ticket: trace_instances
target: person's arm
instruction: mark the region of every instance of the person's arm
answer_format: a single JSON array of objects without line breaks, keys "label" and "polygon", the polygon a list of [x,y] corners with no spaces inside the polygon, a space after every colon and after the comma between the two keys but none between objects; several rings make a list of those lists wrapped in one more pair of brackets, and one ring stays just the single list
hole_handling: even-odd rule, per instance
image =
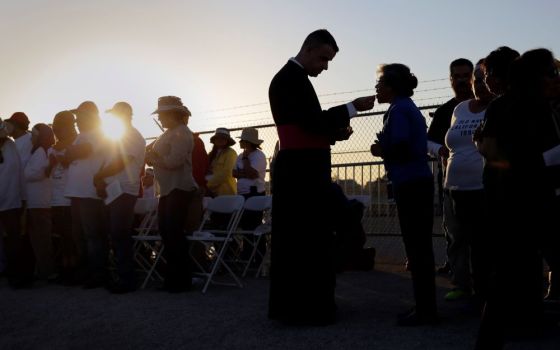
[{"label": "person's arm", "polygon": [[216,163],[216,166],[214,166],[212,175],[207,183],[207,187],[211,189],[215,189],[219,186],[226,181],[227,177],[232,173],[232,169],[234,168],[237,157],[236,153],[230,148],[222,153],[220,156],[222,158],[219,163]]},{"label": "person's arm", "polygon": [[147,162],[155,167],[157,167],[169,170],[175,170],[182,167],[187,159],[188,153],[186,150],[190,149],[192,155],[193,142],[191,138],[189,142],[188,134],[184,133],[179,133],[167,141],[170,147],[170,152],[166,155],[161,155],[152,149],[146,152]]},{"label": "person's arm", "polygon": [[412,158],[410,140],[411,135],[409,117],[406,113],[413,113],[405,106],[394,105],[387,120],[387,124],[382,135],[380,135],[379,142],[379,146],[383,159],[394,162],[405,161]]}]

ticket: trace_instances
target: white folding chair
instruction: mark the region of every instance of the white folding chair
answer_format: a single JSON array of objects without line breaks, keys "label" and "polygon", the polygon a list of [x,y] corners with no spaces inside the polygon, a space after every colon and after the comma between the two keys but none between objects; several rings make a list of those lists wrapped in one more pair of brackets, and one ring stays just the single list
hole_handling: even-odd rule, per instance
[{"label": "white folding chair", "polygon": [[139,227],[135,229],[138,235],[133,236],[134,241],[134,258],[141,270],[146,274],[143,282],[140,288],[144,289],[150,280],[156,280],[163,281],[163,276],[156,270],[156,266],[161,262],[166,262],[162,255],[165,248],[160,235],[153,233],[157,231],[157,216],[158,198],[143,198],[138,200],[135,209],[135,214],[144,215]]},{"label": "white folding chair", "polygon": [[[209,265],[205,264],[200,257],[193,254],[194,250],[194,244],[189,245],[189,253],[195,265],[199,270],[197,273],[207,279],[201,292],[205,293],[210,283],[218,284],[243,286],[240,280],[224,258],[229,247],[230,243],[234,241],[233,234],[237,227],[243,210],[243,206],[245,201],[243,196],[237,195],[217,196],[208,202],[200,228],[187,238],[192,243],[197,242],[203,245],[204,250],[212,253],[212,258]],[[223,229],[207,228],[213,213],[226,214],[230,216],[227,226]],[[219,267],[223,267],[234,281],[234,283],[225,283],[216,281],[215,277]]]},{"label": "white folding chair", "polygon": [[244,265],[242,277],[245,277],[250,267],[253,260],[258,256],[261,260],[255,276],[257,278],[264,265],[266,252],[259,251],[259,244],[263,238],[271,232],[271,219],[270,215],[272,206],[272,196],[268,195],[266,196],[257,196],[251,197],[244,202],[243,213],[248,211],[259,212],[263,214],[263,219],[260,224],[254,230],[236,230],[235,235],[241,238],[243,245],[243,249],[250,248],[251,252],[250,257],[246,260],[239,260]]}]

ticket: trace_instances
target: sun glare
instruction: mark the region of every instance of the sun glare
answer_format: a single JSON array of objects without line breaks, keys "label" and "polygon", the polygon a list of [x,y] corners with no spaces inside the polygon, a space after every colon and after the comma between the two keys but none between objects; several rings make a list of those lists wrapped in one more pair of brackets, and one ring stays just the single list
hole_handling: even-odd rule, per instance
[{"label": "sun glare", "polygon": [[103,132],[106,137],[114,141],[120,140],[124,133],[125,129],[124,125],[120,119],[111,115],[107,115],[103,120],[102,127]]}]

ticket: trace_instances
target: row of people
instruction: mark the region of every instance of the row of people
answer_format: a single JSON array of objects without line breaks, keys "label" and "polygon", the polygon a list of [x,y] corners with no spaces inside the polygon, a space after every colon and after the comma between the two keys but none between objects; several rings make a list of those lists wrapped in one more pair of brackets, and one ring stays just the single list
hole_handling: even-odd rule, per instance
[{"label": "row of people", "polygon": [[[124,124],[124,134],[117,141],[111,141],[103,135],[98,107],[92,102],[86,101],[73,110],[57,113],[51,127],[43,123],[36,124],[29,133],[29,120],[24,113],[18,112],[2,123],[0,139],[1,147],[0,178],[3,184],[0,205],[0,225],[6,236],[4,250],[7,256],[5,270],[11,284],[17,287],[30,286],[35,277],[45,280],[58,279],[65,283],[83,283],[88,289],[108,284],[107,266],[109,247],[114,252],[118,277],[110,286],[114,292],[126,292],[136,289],[132,251],[132,231],[135,203],[144,190],[160,197],[160,226],[164,227],[165,237],[174,237],[176,227],[195,229],[202,214],[202,196],[240,193],[246,197],[265,194],[264,179],[266,168],[266,158],[260,147],[257,130],[253,128],[244,129],[239,141],[244,152],[238,156],[231,147],[235,143],[226,128],[218,128],[210,140],[214,147],[208,156],[201,138],[189,131],[187,125],[190,112],[177,97],[167,96],[159,99],[156,113],[166,132],[148,147],[143,137],[132,124],[132,108],[128,103],[119,102],[107,111]],[[109,202],[107,191],[111,183],[119,183],[117,197]],[[174,259],[174,248],[170,247],[172,272],[174,262],[186,258],[186,251],[180,250],[183,257]],[[169,290],[181,289],[180,283],[170,277]],[[173,202],[178,199],[187,199],[178,206]],[[59,238],[53,248],[53,234]],[[189,274],[176,279],[190,280]],[[145,161],[153,167],[145,171]],[[186,222],[176,223],[186,217]],[[142,174],[145,183],[141,187]]]}]

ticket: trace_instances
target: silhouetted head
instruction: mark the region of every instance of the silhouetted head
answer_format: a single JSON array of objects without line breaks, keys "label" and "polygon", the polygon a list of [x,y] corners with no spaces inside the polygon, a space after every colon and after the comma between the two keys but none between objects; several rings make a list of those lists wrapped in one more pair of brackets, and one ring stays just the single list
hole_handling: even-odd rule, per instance
[{"label": "silhouetted head", "polygon": [[418,86],[418,80],[410,71],[409,67],[403,64],[397,63],[392,63],[390,64],[383,64],[378,66],[377,73],[376,95],[379,103],[391,103],[395,97],[409,97],[413,95],[413,90]]},{"label": "silhouetted head", "polygon": [[339,49],[333,36],[325,29],[320,29],[309,34],[304,41],[296,59],[304,68],[307,74],[314,77],[318,76],[323,70],[328,70],[328,64],[335,56]]},{"label": "silhouetted head", "polygon": [[456,97],[460,100],[465,100],[472,97],[472,89],[471,91],[473,72],[473,65],[471,61],[467,59],[463,58],[458,58],[451,62],[449,69],[450,73],[450,79],[451,85]]},{"label": "silhouetted head", "polygon": [[33,143],[32,153],[39,148],[44,148],[45,152],[55,143],[55,139],[53,131],[48,125],[41,123],[34,125],[31,131],[32,135],[32,145]]},{"label": "silhouetted head", "polygon": [[560,79],[558,67],[551,51],[542,48],[531,50],[526,52],[512,63],[510,73],[510,77],[511,89],[515,96],[520,99],[534,101],[545,101],[556,100],[560,98]]},{"label": "silhouetted head", "polygon": [[75,137],[77,133],[75,127],[75,118],[73,113],[69,111],[61,111],[56,114],[54,118],[52,127],[54,134],[58,140],[63,141],[71,140]]},{"label": "silhouetted head", "polygon": [[520,54],[516,51],[506,46],[502,46],[490,53],[485,59],[485,82],[491,92],[495,95],[502,95],[509,87],[509,73],[511,64]]},{"label": "silhouetted head", "polygon": [[80,104],[77,108],[70,111],[76,116],[76,123],[80,132],[87,132],[95,129],[100,127],[101,123],[99,115],[99,111],[95,103],[91,101],[85,101]]}]

